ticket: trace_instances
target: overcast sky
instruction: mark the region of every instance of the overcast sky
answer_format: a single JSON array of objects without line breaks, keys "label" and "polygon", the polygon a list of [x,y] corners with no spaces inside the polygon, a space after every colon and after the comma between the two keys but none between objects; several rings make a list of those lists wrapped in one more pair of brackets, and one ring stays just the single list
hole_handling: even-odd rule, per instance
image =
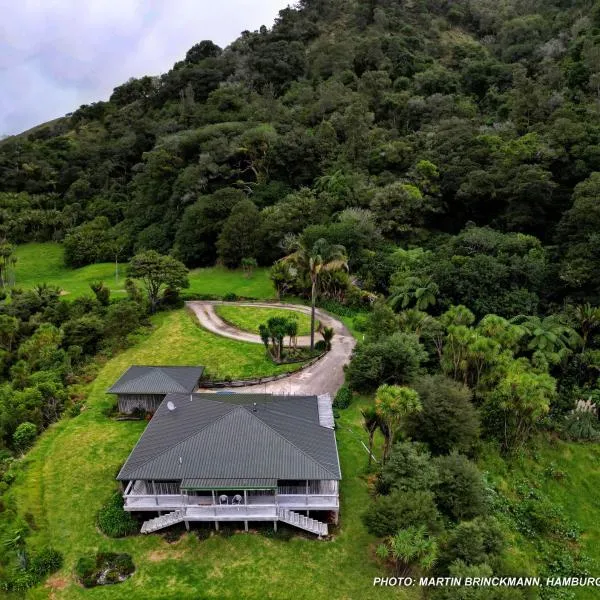
[{"label": "overcast sky", "polygon": [[74,110],[82,104],[108,99],[113,88],[132,77],[160,74],[168,70],[194,44],[204,39],[211,39],[222,47],[233,41],[242,30],[256,30],[263,24],[270,27],[279,10],[293,2],[286,0],[0,0],[0,135],[16,133]]}]

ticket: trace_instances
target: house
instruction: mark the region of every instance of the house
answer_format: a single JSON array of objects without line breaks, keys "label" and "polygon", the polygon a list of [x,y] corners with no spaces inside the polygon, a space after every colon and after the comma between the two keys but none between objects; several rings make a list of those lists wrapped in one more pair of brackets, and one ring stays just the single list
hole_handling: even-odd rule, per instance
[{"label": "house", "polygon": [[151,412],[155,412],[168,393],[185,393],[189,394],[197,390],[204,370],[203,366],[131,366],[107,392],[117,395],[119,411],[123,413],[131,413],[136,409],[142,409]]},{"label": "house", "polygon": [[188,529],[192,521],[214,522],[217,530],[221,522],[243,522],[246,530],[251,521],[271,521],[276,529],[279,520],[322,536],[327,534],[327,520],[337,522],[339,510],[339,483],[341,476],[330,396],[278,396],[262,394],[175,394],[166,395],[117,477],[122,484],[125,511],[159,513],[142,525],[144,534],[182,521]]}]

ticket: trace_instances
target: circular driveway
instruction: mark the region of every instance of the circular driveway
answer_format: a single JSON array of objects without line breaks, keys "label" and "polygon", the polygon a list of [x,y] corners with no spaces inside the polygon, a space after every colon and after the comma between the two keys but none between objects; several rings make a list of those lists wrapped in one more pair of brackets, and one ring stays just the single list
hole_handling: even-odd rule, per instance
[{"label": "circular driveway", "polygon": [[[344,381],[343,367],[348,363],[356,341],[343,323],[317,308],[316,317],[324,326],[333,327],[334,333],[331,350],[321,359],[312,365],[283,379],[262,384],[239,387],[223,390],[239,392],[306,395],[330,394],[332,398]],[[230,303],[215,301],[190,301],[185,304],[193,311],[202,327],[215,334],[244,342],[263,344],[259,335],[239,330],[224,322],[216,313],[215,306],[221,304],[265,308],[282,308],[310,315],[310,307],[281,303]],[[310,346],[310,336],[300,336],[297,343],[302,346]],[[314,340],[322,339],[317,333]]]}]

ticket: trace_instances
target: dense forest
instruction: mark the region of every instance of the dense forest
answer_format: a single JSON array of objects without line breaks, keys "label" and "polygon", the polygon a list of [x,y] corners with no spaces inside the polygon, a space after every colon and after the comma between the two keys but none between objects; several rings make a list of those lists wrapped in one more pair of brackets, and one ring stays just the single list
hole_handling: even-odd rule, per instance
[{"label": "dense forest", "polygon": [[[600,4],[587,0],[368,0],[305,0],[280,12],[273,28],[244,33],[224,50],[207,40],[196,44],[166,75],[129,80],[115,89],[108,101],[84,105],[65,117],[0,142],[0,280],[10,281],[12,247],[28,241],[60,241],[69,267],[144,257],[169,262],[185,288],[185,269],[220,264],[227,266],[267,265],[279,294],[311,295],[311,266],[343,255],[343,268],[322,271],[317,278],[321,304],[335,312],[358,316],[354,325],[364,334],[355,351],[338,404],[341,410],[352,392],[375,394],[373,409],[362,414],[371,439],[379,430],[385,439],[384,466],[379,470],[365,526],[384,541],[378,549],[381,560],[394,560],[399,573],[422,569],[445,575],[505,573],[503,532],[494,515],[524,535],[553,537],[538,550],[543,573],[586,573],[585,558],[575,550],[577,536],[565,520],[536,498],[491,496],[474,462],[483,445],[492,442],[506,458],[522,450],[540,431],[580,441],[599,440],[600,296]],[[100,285],[95,299],[61,302],[57,290],[13,291],[11,301],[0,305],[0,357],[6,382],[0,393],[17,399],[23,413],[0,413],[0,443],[15,452],[28,446],[27,430],[15,439],[18,424],[26,420],[40,430],[56,417],[71,367],[112,339],[114,347],[147,316],[140,294],[132,283],[128,300],[111,303]],[[39,373],[58,369],[59,383]],[[399,556],[401,544],[422,552]],[[486,598],[517,598],[498,591]],[[35,387],[38,403],[27,400]],[[451,598],[438,589],[431,597]],[[118,322],[131,324],[119,333]]]}]

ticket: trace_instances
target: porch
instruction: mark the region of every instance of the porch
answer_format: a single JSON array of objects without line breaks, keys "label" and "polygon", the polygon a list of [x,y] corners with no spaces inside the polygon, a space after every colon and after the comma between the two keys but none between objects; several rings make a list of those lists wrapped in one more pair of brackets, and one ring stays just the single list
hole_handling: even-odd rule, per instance
[{"label": "porch", "polygon": [[185,510],[186,520],[273,520],[277,514],[277,509],[306,511],[311,510],[339,511],[338,481],[306,481],[303,485],[291,484],[276,485],[267,489],[192,489],[176,482],[130,481],[123,494],[125,511],[164,511]]}]

